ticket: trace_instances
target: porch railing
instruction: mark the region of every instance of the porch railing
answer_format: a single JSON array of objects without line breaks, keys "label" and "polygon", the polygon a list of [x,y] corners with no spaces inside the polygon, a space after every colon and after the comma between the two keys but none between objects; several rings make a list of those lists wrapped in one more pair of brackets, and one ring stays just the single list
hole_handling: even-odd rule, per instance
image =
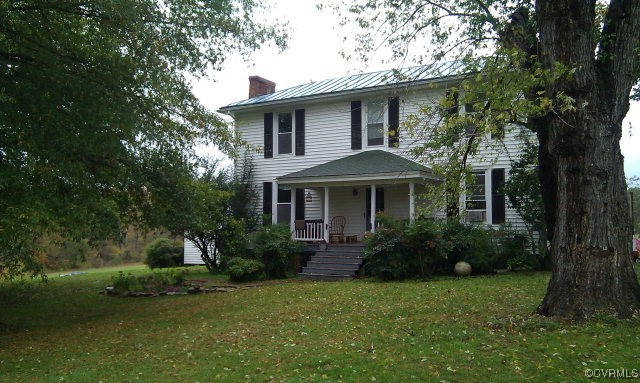
[{"label": "porch railing", "polygon": [[319,241],[324,239],[324,224],[323,220],[305,220],[303,229],[296,228],[295,233],[295,239],[302,241]]}]

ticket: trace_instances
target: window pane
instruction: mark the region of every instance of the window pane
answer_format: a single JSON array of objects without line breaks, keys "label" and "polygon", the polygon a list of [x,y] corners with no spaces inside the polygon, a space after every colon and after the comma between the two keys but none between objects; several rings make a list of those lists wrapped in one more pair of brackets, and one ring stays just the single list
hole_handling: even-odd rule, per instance
[{"label": "window pane", "polygon": [[368,124],[377,123],[383,124],[384,112],[384,107],[382,103],[378,102],[369,102],[367,109],[368,118],[367,120]]},{"label": "window pane", "polygon": [[292,113],[278,113],[278,154],[288,154],[292,153]]},{"label": "window pane", "polygon": [[379,145],[384,145],[383,127],[383,123],[376,123],[374,124],[368,124],[367,128],[367,132],[368,146]]},{"label": "window pane", "polygon": [[277,202],[280,203],[290,203],[291,201],[291,189],[287,189],[279,187],[278,190],[278,198]]},{"label": "window pane", "polygon": [[292,131],[292,114],[290,113],[282,113],[278,114],[278,132],[281,133],[291,133]]},{"label": "window pane", "polygon": [[291,205],[290,203],[286,203],[280,204],[280,202],[277,206],[277,223],[286,224],[290,223],[291,215]]},{"label": "window pane", "polygon": [[367,105],[367,142],[368,146],[383,145],[384,143],[384,136],[383,132],[384,126],[384,104],[381,102],[369,102]]},{"label": "window pane", "polygon": [[292,153],[292,134],[290,133],[279,133],[278,136],[278,153],[281,154],[288,154]]},{"label": "window pane", "polygon": [[486,200],[485,185],[485,173],[474,173],[472,182],[469,187],[468,194],[468,199],[473,200]]}]

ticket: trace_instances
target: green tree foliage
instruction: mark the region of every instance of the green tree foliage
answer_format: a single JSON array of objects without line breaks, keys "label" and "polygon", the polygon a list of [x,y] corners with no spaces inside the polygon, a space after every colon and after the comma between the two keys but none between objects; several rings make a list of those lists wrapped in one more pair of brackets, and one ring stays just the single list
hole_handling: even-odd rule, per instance
[{"label": "green tree foliage", "polygon": [[232,282],[248,282],[264,279],[264,272],[265,268],[263,263],[257,260],[238,257],[232,257],[227,264],[227,271]]},{"label": "green tree foliage", "polygon": [[185,238],[194,243],[201,253],[201,257],[210,272],[218,270],[223,256],[228,258],[246,255],[247,230],[255,230],[260,215],[254,214],[256,193],[252,180],[252,163],[246,160],[243,167],[233,171],[219,168],[217,162],[204,163],[200,174],[193,174],[190,179],[173,187],[167,184],[166,192],[173,194],[167,197],[171,204],[161,210],[166,216],[158,217],[157,220],[164,223],[176,235],[183,234]]},{"label": "green tree foliage", "polygon": [[[537,311],[544,315],[584,319],[600,311],[612,311],[627,318],[640,309],[640,287],[628,253],[631,231],[623,163],[619,143],[632,89],[640,78],[640,2],[633,0],[588,1],[580,0],[432,0],[426,1],[363,0],[342,2],[344,24],[361,26],[363,32],[356,35],[356,53],[366,60],[376,47],[387,48],[393,58],[404,60],[409,56],[420,62],[435,62],[442,71],[444,59],[456,64],[442,74],[460,73],[460,79],[443,85],[450,88],[444,101],[424,106],[417,117],[404,127],[410,134],[428,142],[415,153],[424,156],[429,164],[453,181],[444,184],[442,193],[452,194],[449,201],[455,201],[458,185],[463,183],[468,158],[491,144],[488,139],[516,126],[526,127],[537,138],[541,188],[548,237],[551,241],[552,275],[547,294]],[[472,105],[471,113],[436,113],[451,110],[456,93],[461,105]]]},{"label": "green tree foliage", "polygon": [[256,238],[255,254],[261,260],[264,265],[266,274],[268,278],[285,278],[288,272],[293,272],[293,260],[295,256],[301,249],[303,245],[299,242],[292,239],[289,225],[279,224],[281,225],[271,225],[263,227]]},{"label": "green tree foliage", "polygon": [[158,238],[147,246],[144,250],[143,254],[145,259],[145,263],[151,268],[168,268],[182,265],[183,255],[183,246],[180,242],[166,238]]},{"label": "green tree foliage", "polygon": [[530,245],[534,252],[544,258],[546,251],[546,233],[544,207],[540,190],[537,155],[537,146],[530,141],[525,139],[523,155],[512,163],[509,176],[504,185],[504,191],[510,203],[522,218],[527,228]]},{"label": "green tree foliage", "polygon": [[220,68],[226,56],[232,52],[248,53],[269,40],[283,47],[285,35],[276,27],[255,22],[254,13],[261,8],[260,1],[246,0],[200,1],[182,0],[131,0],[49,1],[0,1],[0,221],[0,276],[12,276],[27,271],[36,274],[42,270],[37,258],[38,238],[48,233],[78,240],[85,238],[92,240],[118,238],[129,223],[158,224],[158,211],[178,197],[165,187],[175,182],[185,182],[194,157],[193,145],[213,142],[228,152],[233,144],[232,134],[223,120],[203,107],[191,91],[188,74],[198,77]]}]

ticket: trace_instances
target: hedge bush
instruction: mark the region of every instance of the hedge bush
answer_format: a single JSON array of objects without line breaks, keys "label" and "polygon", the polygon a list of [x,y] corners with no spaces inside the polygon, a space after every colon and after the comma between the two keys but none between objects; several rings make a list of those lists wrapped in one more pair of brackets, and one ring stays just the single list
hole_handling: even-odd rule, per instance
[{"label": "hedge bush", "polygon": [[237,257],[230,258],[227,263],[227,271],[232,282],[246,282],[260,280],[264,279],[264,264],[258,260],[248,259]]},{"label": "hedge bush", "polygon": [[262,260],[265,268],[265,272],[268,278],[286,278],[287,273],[294,273],[293,262],[294,258],[301,250],[303,246],[301,243],[292,239],[291,233],[289,225],[271,225],[263,227],[256,237],[255,252],[257,258]]},{"label": "hedge bush", "polygon": [[146,247],[143,252],[145,259],[145,263],[151,268],[162,268],[175,267],[183,265],[183,243],[166,238],[158,238]]},{"label": "hedge bush", "polygon": [[382,216],[377,219],[383,225],[374,233],[366,238],[366,244],[364,262],[365,272],[384,280],[398,280],[416,276],[426,277],[432,274],[439,262],[446,258],[448,251],[449,245],[444,239],[435,221],[421,220],[414,225],[410,225]]},{"label": "hedge bush", "polygon": [[497,231],[476,225],[462,223],[456,220],[421,219],[412,224],[380,215],[381,227],[365,238],[365,247],[364,267],[366,273],[384,280],[398,280],[415,277],[427,277],[435,273],[451,273],[456,262],[465,261],[471,265],[474,273],[490,273],[498,269],[531,267],[534,259],[527,251],[525,237],[507,227]]}]

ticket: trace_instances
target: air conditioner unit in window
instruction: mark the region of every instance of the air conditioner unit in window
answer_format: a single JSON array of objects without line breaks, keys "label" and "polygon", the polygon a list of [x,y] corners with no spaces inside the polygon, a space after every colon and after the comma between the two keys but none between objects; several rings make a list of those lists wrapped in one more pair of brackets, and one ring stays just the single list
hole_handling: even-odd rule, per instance
[{"label": "air conditioner unit in window", "polygon": [[486,219],[486,211],[467,211],[467,221],[470,222],[484,222]]}]

